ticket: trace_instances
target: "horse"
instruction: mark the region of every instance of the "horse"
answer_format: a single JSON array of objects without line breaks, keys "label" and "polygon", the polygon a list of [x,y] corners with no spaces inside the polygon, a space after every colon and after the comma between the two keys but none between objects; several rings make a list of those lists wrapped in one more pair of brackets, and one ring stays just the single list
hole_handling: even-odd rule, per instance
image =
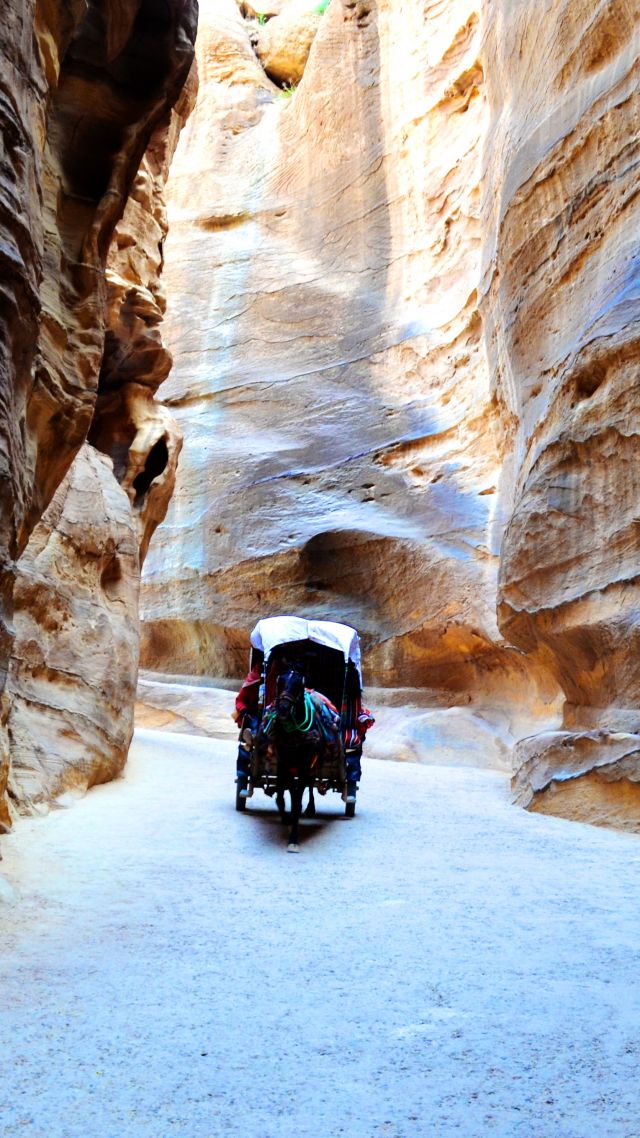
[{"label": "horse", "polygon": [[291,827],[288,839],[288,852],[299,852],[299,822],[302,810],[302,801],[305,789],[309,789],[309,802],[304,815],[311,817],[315,816],[315,804],[313,790],[317,767],[331,746],[342,748],[338,722],[334,725],[335,741],[329,744],[317,700],[305,688],[304,676],[298,668],[290,667],[278,677],[276,701],[264,718],[258,736],[258,752],[271,748],[277,757],[276,790],[276,802],[282,821],[286,820],[284,793],[288,790],[291,801]]}]

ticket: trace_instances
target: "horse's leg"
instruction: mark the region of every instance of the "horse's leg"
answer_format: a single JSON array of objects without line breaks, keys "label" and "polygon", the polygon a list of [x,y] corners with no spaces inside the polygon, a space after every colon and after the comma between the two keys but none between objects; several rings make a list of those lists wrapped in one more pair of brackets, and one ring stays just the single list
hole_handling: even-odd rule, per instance
[{"label": "horse's leg", "polygon": [[313,781],[311,781],[308,786],[309,792],[309,800],[305,812],[305,816],[312,818],[316,816],[316,808],[315,803]]},{"label": "horse's leg", "polygon": [[299,852],[299,822],[301,811],[301,807],[304,790],[304,782],[302,778],[298,777],[291,785],[291,828],[289,836],[288,852]]},{"label": "horse's leg", "polygon": [[285,822],[286,818],[285,801],[284,795],[285,787],[285,781],[282,775],[279,766],[278,768],[276,786],[276,803],[280,816],[281,822]]}]

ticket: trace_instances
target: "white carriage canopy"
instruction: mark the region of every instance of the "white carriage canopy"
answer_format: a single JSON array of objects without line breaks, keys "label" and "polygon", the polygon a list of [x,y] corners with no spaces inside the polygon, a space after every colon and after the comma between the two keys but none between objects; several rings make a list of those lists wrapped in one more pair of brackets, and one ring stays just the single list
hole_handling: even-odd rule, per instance
[{"label": "white carriage canopy", "polygon": [[331,621],[309,620],[299,617],[286,615],[261,619],[256,625],[251,634],[251,643],[253,647],[264,652],[265,660],[269,657],[271,651],[279,645],[307,639],[324,646],[340,651],[343,655],[346,663],[351,660],[357,671],[362,686],[361,656],[358,632],[350,626]]}]

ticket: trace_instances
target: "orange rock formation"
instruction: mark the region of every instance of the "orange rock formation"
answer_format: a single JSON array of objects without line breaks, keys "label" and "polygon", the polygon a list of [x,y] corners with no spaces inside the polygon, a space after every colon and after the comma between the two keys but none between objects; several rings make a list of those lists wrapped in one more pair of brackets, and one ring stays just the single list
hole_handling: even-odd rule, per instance
[{"label": "orange rock formation", "polygon": [[8,8],[0,35],[0,118],[5,146],[0,178],[2,202],[0,254],[3,271],[3,303],[0,318],[0,692],[0,824],[10,821],[4,792],[10,766],[6,726],[10,705],[4,683],[11,654],[13,595],[17,561],[87,435],[93,416],[104,345],[107,305],[105,267],[109,246],[151,135],[166,122],[192,64],[196,0],[170,0],[159,9],[130,0],[108,5],[99,1],[63,3],[22,0]]},{"label": "orange rock formation", "polygon": [[[484,256],[482,310],[493,386],[513,425],[510,462],[502,482],[506,527],[500,559],[498,614],[502,634],[552,673],[565,695],[563,731],[550,739],[525,741],[515,750],[516,785],[521,802],[545,795],[548,807],[563,812],[589,770],[599,770],[627,800],[640,776],[640,693],[638,570],[640,560],[637,519],[640,478],[637,455],[639,287],[635,166],[640,152],[635,124],[640,104],[637,3],[556,3],[544,11],[532,4],[518,9],[502,0],[487,31],[486,66],[490,112],[483,218]],[[514,70],[513,59],[526,58],[528,67]]]},{"label": "orange rock formation", "polygon": [[[246,629],[257,614],[283,608],[353,621],[365,634],[369,674],[378,682],[444,688],[453,704],[466,698],[551,712],[560,693],[565,719],[543,763],[550,781],[584,776],[583,763],[562,767],[558,739],[590,754],[588,765],[609,764],[612,734],[638,732],[639,678],[635,652],[638,560],[634,408],[636,359],[635,122],[638,96],[637,5],[558,0],[547,6],[455,0],[423,5],[333,0],[322,16],[296,94],[282,100],[260,64],[260,42],[300,5],[285,5],[255,33],[254,11],[228,0],[209,0],[202,12],[200,101],[181,144],[170,187],[169,344],[177,362],[166,391],[186,439],[174,505],[149,563],[144,590],[143,654],[151,667],[213,672],[240,669]],[[543,793],[531,771],[543,739],[514,749],[518,795]],[[626,757],[619,776],[632,778]]]},{"label": "orange rock formation", "polygon": [[[247,2],[204,0],[198,49],[200,94],[179,145],[171,179],[166,281],[168,332],[159,334],[166,304],[159,282],[167,232],[162,195],[168,164],[194,97],[194,74],[180,97],[191,63],[195,13],[193,0],[171,0],[156,10],[135,0],[62,4],[23,0],[6,15],[0,80],[3,304],[0,314],[0,824],[7,824],[8,722],[19,763],[10,779],[14,794],[37,802],[118,769],[127,753],[136,652],[137,565],[172,493],[183,435],[174,502],[147,558],[142,639],[144,661],[155,670],[231,675],[244,667],[247,630],[257,615],[282,609],[352,621],[363,633],[370,681],[434,691],[434,705],[447,708],[447,731],[474,730],[476,710],[493,707],[500,722],[500,762],[512,747],[516,796],[521,804],[609,822],[618,809],[633,826],[640,782],[640,706],[636,423],[639,295],[636,186],[639,67],[637,2],[506,0],[356,0]],[[75,661],[70,629],[83,625],[85,612],[106,632],[94,665],[79,634]],[[11,654],[13,589],[16,580],[16,639],[9,691],[2,689]],[[70,768],[59,768],[65,730],[73,740]],[[89,738],[96,764],[85,772],[82,739]],[[437,735],[430,711],[420,729],[427,740]],[[116,590],[118,606],[129,630],[113,625]],[[163,380],[168,408],[154,397]],[[115,556],[128,582],[110,571]],[[39,765],[45,751],[56,770]]]},{"label": "orange rock formation", "polygon": [[12,799],[23,808],[43,805],[69,791],[80,791],[116,776],[123,767],[131,740],[138,665],[138,612],[139,566],[138,533],[127,495],[114,479],[111,461],[87,445],[83,447],[32,536],[19,565],[15,595],[16,631],[8,687],[11,703],[8,721],[12,761],[9,787]]}]

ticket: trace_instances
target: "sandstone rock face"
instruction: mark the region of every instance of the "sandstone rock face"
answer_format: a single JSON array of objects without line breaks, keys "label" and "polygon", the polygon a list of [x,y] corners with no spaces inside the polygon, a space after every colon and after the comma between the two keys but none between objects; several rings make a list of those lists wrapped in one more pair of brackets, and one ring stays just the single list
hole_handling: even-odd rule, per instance
[{"label": "sandstone rock face", "polygon": [[248,0],[237,0],[238,7],[240,12],[243,17],[254,20],[264,20],[280,14],[287,1],[285,0],[256,0],[256,4],[249,3]]},{"label": "sandstone rock face", "polygon": [[238,729],[231,716],[234,705],[234,692],[197,684],[193,685],[182,682],[172,683],[144,674],[139,678],[135,716],[137,726],[203,736],[229,741],[237,741]]},{"label": "sandstone rock face", "polygon": [[256,49],[258,57],[268,76],[280,85],[296,86],[302,78],[315,37],[322,17],[316,9],[319,5],[311,0],[293,0],[283,6],[280,13],[259,28]]},{"label": "sandstone rock face", "polygon": [[174,0],[158,15],[135,0],[108,6],[97,2],[44,5],[33,0],[12,6],[3,25],[2,124],[8,155],[2,171],[3,213],[3,258],[7,282],[2,337],[2,388],[7,406],[2,418],[1,451],[3,456],[2,531],[4,572],[11,577],[11,565],[56,489],[87,432],[92,415],[104,338],[104,266],[109,242],[153,128],[173,105],[190,66],[195,28],[194,5]]},{"label": "sandstone rock face", "polygon": [[[242,669],[247,629],[258,614],[285,609],[352,621],[364,632],[368,673],[376,682],[419,685],[493,704],[513,700],[531,712],[550,713],[556,694],[564,704],[562,757],[543,740],[514,757],[524,783],[556,787],[597,785],[621,772],[620,794],[628,799],[629,765],[609,762],[618,735],[639,732],[637,382],[638,303],[635,174],[639,77],[636,4],[555,0],[546,5],[457,1],[421,5],[333,0],[322,17],[298,89],[288,101],[277,98],[251,50],[251,30],[232,2],[210,0],[203,13],[201,96],[172,178],[168,289],[171,349],[177,360],[168,395],[187,442],[168,530],[151,559],[144,594],[143,657],[152,668],[228,673]],[[258,31],[258,48],[286,17],[285,6]],[[583,757],[569,780],[561,774],[567,746]],[[559,779],[544,780],[558,760]]]},{"label": "sandstone rock face", "polygon": [[610,825],[640,833],[640,735],[606,730],[578,732],[551,732],[522,740],[516,745],[514,761],[516,772],[513,780],[516,803],[536,811],[606,826]]},{"label": "sandstone rock face", "polygon": [[[502,546],[498,602],[499,624],[504,635],[551,671],[566,695],[565,726],[575,734],[562,738],[561,751],[533,743],[531,755],[517,755],[517,786],[529,785],[560,813],[590,768],[599,772],[590,790],[601,788],[605,766],[608,780],[625,777],[639,759],[611,765],[611,752],[618,750],[619,732],[640,730],[640,616],[638,514],[640,487],[638,452],[640,294],[638,290],[637,117],[640,106],[637,3],[556,3],[544,7],[504,3],[495,4],[487,41],[487,88],[491,111],[485,191],[483,315],[496,395],[514,424],[513,461],[503,481],[504,511],[509,519]],[[546,792],[557,762],[556,792]],[[567,773],[566,754],[581,756]],[[513,68],[517,57],[528,59],[526,68]]]},{"label": "sandstone rock face", "polygon": [[[479,746],[493,765],[504,766],[515,739],[515,788],[523,805],[607,822],[637,812],[640,726],[637,415],[638,296],[635,180],[639,75],[636,3],[606,0],[496,1],[332,0],[323,16],[296,0],[262,9],[237,0],[205,0],[199,49],[200,99],[182,142],[171,186],[167,345],[159,334],[165,299],[157,282],[166,227],[160,193],[192,87],[170,123],[167,114],[189,67],[194,15],[190,4],[50,4],[25,2],[7,14],[0,104],[6,152],[0,170],[3,281],[0,436],[0,689],[9,651],[11,595],[16,560],[86,434],[110,458],[129,504],[129,524],[143,553],[171,494],[182,433],[186,441],[167,531],[149,554],[143,637],[145,663],[160,670],[233,675],[244,668],[247,630],[259,614],[285,610],[352,621],[364,634],[368,680],[433,689],[439,711],[422,710],[402,736],[407,757],[439,748],[452,758]],[[79,512],[68,492],[45,541],[38,528],[16,593],[26,614],[14,671],[16,705],[0,702],[0,796],[7,774],[6,717],[30,775],[12,778],[15,792],[37,800],[68,784],[40,771],[24,740],[40,731],[26,707],[62,689],[61,670],[48,631],[46,611],[29,616],[30,577],[47,564],[46,549],[72,545],[80,579],[90,578],[98,553],[69,536]],[[115,756],[127,731],[104,747],[106,703],[90,728],[98,770],[106,749]],[[537,718],[552,719],[563,703],[562,729],[535,735]],[[104,274],[111,234],[131,188],[132,195]],[[165,387],[171,411],[154,399],[175,355],[176,369]],[[175,722],[197,716],[175,695]],[[300,83],[286,100],[273,83]],[[59,604],[70,604],[64,569]]]},{"label": "sandstone rock face", "polygon": [[10,708],[10,698],[5,689],[0,695],[0,786],[4,789],[0,797],[0,834],[7,832],[11,825],[11,811],[4,790],[7,785],[10,768],[10,761],[9,740],[7,728],[7,724]]},{"label": "sandstone rock face", "polygon": [[15,627],[16,633],[10,680],[11,710],[9,722],[12,763],[9,792],[20,810],[43,809],[52,800],[117,776],[124,765],[133,729],[134,697],[139,650],[138,619],[139,569],[154,529],[164,516],[173,486],[182,437],[172,416],[153,396],[172,363],[160,337],[164,303],[160,280],[166,223],[162,192],[178,133],[190,108],[193,94],[188,90],[169,121],[155,132],[138,174],[122,220],[117,227],[108,258],[108,326],[97,401],[91,433],[109,457],[83,446],[48,511],[34,532],[17,568]]},{"label": "sandstone rock face", "polygon": [[[582,4],[556,5],[555,19],[529,14],[527,28],[505,4],[494,71],[525,37],[531,65],[508,92],[495,90],[494,155],[487,191],[496,243],[487,266],[488,336],[497,388],[518,424],[510,519],[505,536],[500,575],[500,621],[513,643],[546,656],[573,705],[637,707],[640,692],[638,594],[634,581],[638,567],[637,506],[640,478],[636,460],[638,301],[632,281],[637,245],[633,224],[635,121],[638,108],[637,6],[597,4],[598,18],[579,20]],[[539,219],[534,240],[524,241],[532,216]]]},{"label": "sandstone rock face", "polygon": [[369,679],[382,685],[397,683],[497,696],[516,689],[529,705],[545,706],[558,690],[503,643],[494,618],[501,520],[499,491],[510,428],[505,409],[491,387],[477,299],[481,281],[481,175],[487,122],[479,14],[472,0],[446,5],[351,4],[333,0],[322,17],[302,81],[291,99],[278,98],[252,51],[249,32],[233,0],[211,0],[202,7],[198,46],[200,95],[177,152],[169,187],[170,235],[167,244],[167,341],[176,361],[164,391],[185,436],[176,494],[145,568],[143,654],[149,668],[216,675],[238,673],[245,665],[247,630],[259,614],[287,610],[353,622],[364,635]]},{"label": "sandstone rock face", "polygon": [[105,345],[100,374],[98,396],[89,438],[95,446],[113,459],[115,476],[128,494],[139,526],[141,562],[145,557],[152,534],[165,515],[173,489],[182,436],[175,419],[154,395],[171,370],[172,358],[164,344],[161,329],[166,303],[161,281],[167,225],[163,190],[180,132],[194,104],[198,78],[194,67],[168,122],[163,122],[155,131],[141,165],[109,251],[107,270],[108,306]]},{"label": "sandstone rock face", "polygon": [[66,792],[83,792],[89,786],[116,777],[125,763],[133,728],[133,711],[138,661],[138,598],[139,576],[138,532],[126,493],[115,481],[110,460],[85,444],[36,529],[19,564],[15,600],[16,635],[8,686],[11,702],[9,721],[12,765],[9,783],[10,796],[22,809],[43,806]]},{"label": "sandstone rock face", "polygon": [[[86,436],[93,414],[104,343],[107,289],[104,270],[109,244],[150,137],[167,118],[185,81],[192,60],[197,6],[194,0],[171,0],[159,8],[132,0],[107,5],[100,0],[64,3],[21,0],[4,13],[0,42],[0,125],[4,146],[0,175],[0,252],[3,280],[0,319],[0,693],[4,687],[12,640],[11,614],[16,562]],[[8,771],[6,732],[8,699],[2,698],[0,718],[0,799],[2,803]],[[8,817],[6,802],[0,809],[0,823]]]}]

